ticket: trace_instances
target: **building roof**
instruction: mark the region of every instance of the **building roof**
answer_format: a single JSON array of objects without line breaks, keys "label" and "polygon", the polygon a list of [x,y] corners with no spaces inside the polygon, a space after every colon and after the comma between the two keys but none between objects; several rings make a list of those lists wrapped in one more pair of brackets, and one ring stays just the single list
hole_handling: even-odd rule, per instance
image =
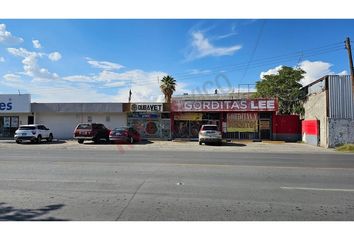
[{"label": "building roof", "polygon": [[225,100],[244,99],[249,98],[256,92],[241,92],[237,93],[217,94],[195,94],[177,95],[172,97],[172,100]]},{"label": "building roof", "polygon": [[111,113],[122,112],[122,103],[33,103],[32,102],[31,107],[32,112],[40,112],[73,113],[101,113]]}]

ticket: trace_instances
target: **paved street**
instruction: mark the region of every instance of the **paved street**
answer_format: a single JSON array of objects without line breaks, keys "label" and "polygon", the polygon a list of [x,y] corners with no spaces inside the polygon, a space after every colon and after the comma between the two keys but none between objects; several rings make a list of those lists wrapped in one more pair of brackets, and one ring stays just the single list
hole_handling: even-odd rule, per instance
[{"label": "paved street", "polygon": [[86,144],[82,145],[72,141],[37,144],[26,144],[18,145],[10,141],[0,141],[0,220],[105,220],[109,221],[144,220],[162,221],[171,220],[315,220],[354,220],[354,155],[336,152],[303,144],[276,143],[230,143],[223,146],[200,146],[195,142],[151,142],[135,145]]}]

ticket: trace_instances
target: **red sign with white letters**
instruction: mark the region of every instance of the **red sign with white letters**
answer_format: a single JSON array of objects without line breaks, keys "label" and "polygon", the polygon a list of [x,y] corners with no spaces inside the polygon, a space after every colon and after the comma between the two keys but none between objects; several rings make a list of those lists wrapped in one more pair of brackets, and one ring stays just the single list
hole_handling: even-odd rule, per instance
[{"label": "red sign with white letters", "polygon": [[171,108],[173,112],[238,112],[261,111],[278,111],[278,104],[277,99],[243,99],[241,100],[173,100]]}]

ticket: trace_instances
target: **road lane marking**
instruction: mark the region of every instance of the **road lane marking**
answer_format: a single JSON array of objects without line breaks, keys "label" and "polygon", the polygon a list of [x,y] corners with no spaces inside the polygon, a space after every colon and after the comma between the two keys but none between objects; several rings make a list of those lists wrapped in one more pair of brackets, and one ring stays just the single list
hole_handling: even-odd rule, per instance
[{"label": "road lane marking", "polygon": [[254,168],[267,168],[286,169],[306,169],[311,168],[309,169],[326,170],[354,170],[354,168],[350,167],[346,168],[337,167],[339,168],[327,167],[323,167],[303,166],[277,166],[253,165],[241,165],[233,164],[235,165],[229,164],[202,164],[184,163],[160,163],[163,164],[170,165],[183,166],[187,166],[206,167],[231,167]]},{"label": "road lane marking", "polygon": [[338,189],[322,188],[310,188],[294,187],[280,187],[281,189],[288,190],[299,190],[316,191],[325,191],[342,192],[354,192],[354,189]]}]

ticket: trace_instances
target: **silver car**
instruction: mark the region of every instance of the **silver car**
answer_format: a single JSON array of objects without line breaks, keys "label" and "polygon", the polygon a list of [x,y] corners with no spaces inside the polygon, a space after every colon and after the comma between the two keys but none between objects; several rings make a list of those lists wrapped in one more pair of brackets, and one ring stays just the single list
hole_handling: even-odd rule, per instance
[{"label": "silver car", "polygon": [[223,144],[222,143],[222,135],[220,130],[219,132],[219,129],[217,125],[212,125],[208,124],[210,125],[202,125],[202,126],[199,132],[199,145],[202,145],[202,143],[216,143],[219,145]]}]

